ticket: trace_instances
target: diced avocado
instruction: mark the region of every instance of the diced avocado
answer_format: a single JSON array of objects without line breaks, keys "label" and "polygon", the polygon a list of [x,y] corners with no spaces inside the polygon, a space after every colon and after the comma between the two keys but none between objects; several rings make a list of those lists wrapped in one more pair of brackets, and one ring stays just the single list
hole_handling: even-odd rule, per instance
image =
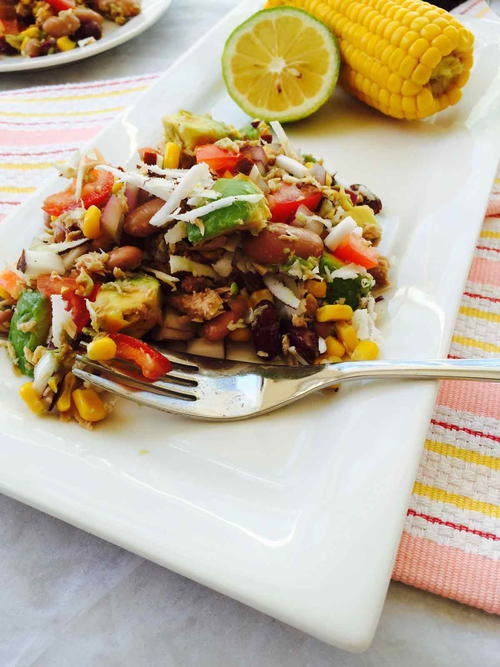
[{"label": "diced avocado", "polygon": [[199,115],[192,114],[191,112],[182,110],[175,114],[164,116],[163,121],[165,133],[165,140],[182,144],[184,149],[191,150],[197,146],[208,143],[213,143],[218,140],[225,137],[238,138],[239,134],[235,128],[213,119],[209,114]]},{"label": "diced avocado", "polygon": [[360,226],[364,228],[368,225],[374,225],[380,229],[380,225],[374,214],[373,210],[367,205],[359,205],[351,208],[348,215]]},{"label": "diced avocado", "polygon": [[323,276],[325,273],[325,267],[330,272],[337,270],[344,266],[343,262],[339,260],[333,255],[329,253],[325,252],[321,256],[319,265],[320,269],[320,272]]},{"label": "diced avocado", "polygon": [[112,333],[120,331],[135,337],[141,337],[161,321],[161,302],[160,283],[156,278],[143,274],[135,274],[130,277],[116,280],[102,285],[93,304],[95,315],[93,319],[93,324],[97,329]]},{"label": "diced avocado", "polygon": [[329,303],[336,303],[340,302],[350,306],[354,310],[359,307],[361,298],[367,296],[374,284],[374,280],[369,276],[360,275],[355,278],[335,278],[328,284],[327,288],[326,301]]},{"label": "diced avocado", "polygon": [[251,141],[260,139],[260,134],[258,130],[250,124],[240,128],[239,132],[242,139]]},{"label": "diced avocado", "polygon": [[[201,229],[193,223],[188,223],[188,240],[195,245],[239,228],[256,227],[258,230],[271,215],[264,196],[259,202],[253,204],[249,202],[239,201],[233,203],[227,207],[215,210],[201,217],[204,224],[203,234]],[[262,194],[261,190],[249,179],[245,177],[237,177],[235,178],[221,178],[216,181],[212,189],[221,194],[222,198],[236,195]]]},{"label": "diced avocado", "polygon": [[33,367],[27,360],[25,354],[25,348],[33,352],[38,346],[46,343],[51,321],[51,312],[49,299],[36,290],[24,290],[18,301],[11,321],[8,337],[16,356],[17,364],[22,374],[33,377]]}]

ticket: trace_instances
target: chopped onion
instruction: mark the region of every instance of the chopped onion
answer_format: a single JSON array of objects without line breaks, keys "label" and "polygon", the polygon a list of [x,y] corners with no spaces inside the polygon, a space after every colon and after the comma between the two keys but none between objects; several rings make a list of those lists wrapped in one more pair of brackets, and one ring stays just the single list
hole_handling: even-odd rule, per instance
[{"label": "chopped onion", "polygon": [[326,177],[327,173],[325,168],[319,163],[314,163],[314,165],[310,168],[309,172],[312,177],[321,185],[325,185],[326,181]]},{"label": "chopped onion", "polygon": [[325,339],[323,337],[319,336],[318,339],[318,350],[321,355],[327,351],[327,347]]},{"label": "chopped onion", "polygon": [[173,274],[185,271],[191,273],[194,277],[203,276],[217,278],[217,274],[210,266],[194,261],[182,256],[170,255],[170,269],[172,274]]},{"label": "chopped onion", "polygon": [[112,194],[102,211],[100,222],[101,226],[106,234],[110,236],[112,240],[118,243],[120,241],[124,217],[124,210],[121,199],[113,194]]},{"label": "chopped onion", "polygon": [[127,184],[124,194],[127,201],[128,212],[130,212],[136,208],[139,186],[130,184]]},{"label": "chopped onion", "polygon": [[77,259],[88,251],[88,245],[80,245],[79,247],[73,248],[60,256],[63,262],[65,271],[66,271],[73,267],[74,264]]},{"label": "chopped onion", "polygon": [[281,124],[277,121],[271,121],[270,125],[276,136],[280,144],[282,149],[286,155],[290,157],[295,159],[297,158],[297,154],[292,145]]},{"label": "chopped onion", "polygon": [[297,178],[304,178],[310,174],[308,168],[297,160],[290,157],[286,155],[278,155],[275,161],[275,165],[286,171]]},{"label": "chopped onion", "polygon": [[233,268],[232,266],[233,254],[227,251],[217,262],[213,264],[213,267],[218,274],[223,277],[228,277],[231,273]]},{"label": "chopped onion", "polygon": [[122,171],[108,165],[100,165],[96,168],[105,170],[113,174],[118,181],[139,187],[151,194],[165,200],[167,200],[175,188],[174,181],[156,177],[152,177],[134,172]]},{"label": "chopped onion", "polygon": [[139,165],[145,168],[149,171],[154,173],[158,175],[165,176],[169,178],[181,178],[189,169],[164,169],[156,165],[150,165],[143,162]]},{"label": "chopped onion", "polygon": [[87,243],[88,239],[84,237],[76,240],[57,243],[45,243],[34,250],[45,250],[60,254],[65,252],[71,249]]},{"label": "chopped onion", "polygon": [[24,272],[29,278],[35,278],[40,275],[55,272],[62,275],[65,271],[64,263],[61,258],[57,253],[47,250],[24,250],[24,257],[26,265]]},{"label": "chopped onion", "polygon": [[184,239],[187,235],[187,227],[185,221],[179,221],[164,234],[164,239],[167,244],[174,244]]},{"label": "chopped onion", "polygon": [[193,189],[200,184],[212,183],[208,166],[205,162],[192,166],[184,175],[179,183],[175,188],[168,198],[164,206],[156,212],[150,220],[149,224],[160,227],[167,223],[171,219],[171,215],[179,206],[183,199],[187,198]]},{"label": "chopped onion", "polygon": [[61,294],[51,294],[52,316],[52,340],[55,346],[59,348],[64,344],[64,332],[68,332],[74,325],[71,314],[70,312],[66,310],[66,303]]},{"label": "chopped onion", "polygon": [[[179,214],[172,216],[179,220],[190,222],[219,209],[225,208],[236,202],[247,202],[253,204],[258,202],[263,198],[264,194],[250,194],[248,195],[235,195],[222,198],[209,203],[205,205],[191,210],[185,213]],[[149,223],[152,224],[152,219]]]},{"label": "chopped onion", "polygon": [[34,373],[33,388],[38,395],[41,396],[45,389],[50,378],[56,371],[58,367],[58,363],[53,352],[49,350],[46,350],[34,367]]},{"label": "chopped onion", "polygon": [[334,252],[341,242],[358,227],[357,223],[349,216],[347,216],[333,228],[324,241],[325,245],[329,248],[330,251]]},{"label": "chopped onion", "polygon": [[360,275],[368,275],[365,268],[359,265],[354,264],[350,263],[330,273],[330,277],[332,280],[335,278],[349,279],[356,278]]},{"label": "chopped onion", "polygon": [[264,283],[271,293],[279,300],[285,304],[295,309],[297,309],[300,303],[300,301],[290,289],[284,285],[282,281],[274,275],[267,274],[263,278]]},{"label": "chopped onion", "polygon": [[176,289],[175,283],[179,282],[179,278],[170,275],[162,271],[149,267],[141,266],[142,270],[152,274],[161,281],[167,284],[171,287]]},{"label": "chopped onion", "polygon": [[261,173],[256,165],[254,164],[248,176],[264,193],[269,193],[269,188],[266,181],[262,177]]},{"label": "chopped onion", "polygon": [[357,337],[361,340],[372,340],[376,342],[380,342],[381,336],[379,329],[376,327],[375,322],[376,314],[371,315],[366,309],[357,309],[354,313],[352,319],[352,323],[356,331]]}]

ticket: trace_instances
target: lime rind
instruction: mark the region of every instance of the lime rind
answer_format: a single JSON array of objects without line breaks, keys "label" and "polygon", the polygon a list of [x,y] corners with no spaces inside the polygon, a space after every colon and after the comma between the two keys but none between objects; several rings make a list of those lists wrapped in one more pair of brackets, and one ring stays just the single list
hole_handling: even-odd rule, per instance
[{"label": "lime rind", "polygon": [[[335,36],[324,23],[302,9],[285,6],[272,7],[255,13],[233,30],[226,41],[222,56],[222,74],[228,92],[231,97],[249,116],[267,121],[276,120],[283,122],[292,122],[308,117],[320,108],[331,96],[336,86],[340,71],[341,57],[338,42]],[[320,32],[324,37],[326,45],[330,45],[331,62],[323,85],[318,95],[306,99],[302,105],[293,107],[280,112],[271,112],[267,109],[249,104],[247,98],[237,91],[232,79],[231,61],[238,38],[254,26],[264,18],[273,18],[269,15],[290,15],[297,16]]]}]

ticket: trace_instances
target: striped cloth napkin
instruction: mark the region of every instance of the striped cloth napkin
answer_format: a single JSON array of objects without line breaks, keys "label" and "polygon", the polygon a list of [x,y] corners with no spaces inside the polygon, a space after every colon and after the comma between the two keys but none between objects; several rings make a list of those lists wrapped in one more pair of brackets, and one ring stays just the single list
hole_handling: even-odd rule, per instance
[{"label": "striped cloth napkin", "polygon": [[[431,423],[421,465],[414,488],[393,576],[396,580],[496,613],[500,613],[500,384],[484,383],[442,382]],[[153,82],[159,75],[151,74],[132,78],[60,86],[36,87],[0,94],[0,219],[22,203],[52,171],[52,165],[66,161],[74,150],[91,138]],[[496,181],[463,296],[450,351],[451,358],[500,356],[500,176]],[[488,9],[481,0],[471,0],[458,11],[483,15]]]}]

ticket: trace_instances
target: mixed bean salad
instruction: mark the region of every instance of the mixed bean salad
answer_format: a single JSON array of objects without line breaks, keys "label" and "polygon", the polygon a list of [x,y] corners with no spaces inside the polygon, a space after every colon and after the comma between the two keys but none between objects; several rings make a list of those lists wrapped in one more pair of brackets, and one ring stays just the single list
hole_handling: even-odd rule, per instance
[{"label": "mixed bean salad", "polygon": [[170,370],[170,361],[154,347],[155,343],[181,346],[190,353],[223,358],[229,349],[246,348],[256,361],[295,364],[311,364],[373,359],[378,356],[377,296],[388,284],[388,261],[376,249],[382,232],[376,216],[382,208],[380,199],[364,186],[342,184],[314,155],[301,155],[292,145],[280,124],[255,121],[240,130],[205,115],[199,116],[183,111],[164,118],[165,139],[160,147],[143,147],[139,152],[136,169],[129,171],[109,165],[99,151],[80,156],[61,173],[71,181],[67,188],[46,198],[43,205],[45,220],[43,231],[21,255],[16,267],[0,271],[0,331],[8,335],[8,351],[19,372],[32,378],[19,389],[22,397],[37,414],[53,411],[65,419],[73,418],[87,426],[104,418],[110,409],[100,394],[80,382],[71,371],[77,350],[86,350],[88,358],[104,362],[120,360],[131,365],[144,381],[154,381]]},{"label": "mixed bean salad", "polygon": [[101,38],[104,20],[108,19],[121,26],[140,11],[139,0],[62,0],[0,0],[0,55],[22,55],[30,57],[44,56],[86,46]]}]

